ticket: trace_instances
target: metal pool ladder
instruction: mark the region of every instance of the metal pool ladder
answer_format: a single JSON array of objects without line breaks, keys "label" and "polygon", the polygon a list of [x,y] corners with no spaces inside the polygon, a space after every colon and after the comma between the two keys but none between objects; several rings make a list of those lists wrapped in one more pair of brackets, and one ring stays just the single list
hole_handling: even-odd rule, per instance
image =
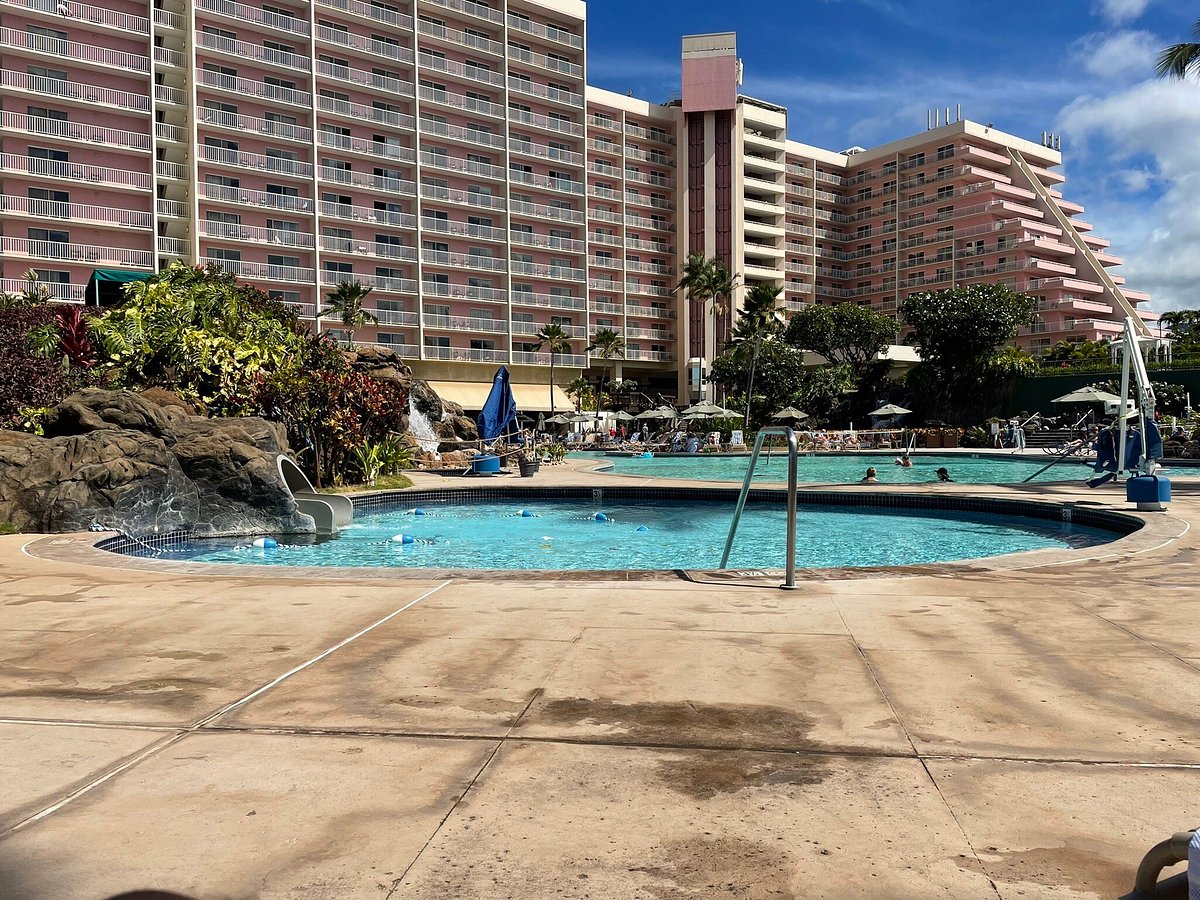
[{"label": "metal pool ladder", "polygon": [[798,456],[798,444],[795,432],[790,426],[772,426],[761,429],[758,433],[743,484],[738,499],[721,560],[720,569],[726,569],[732,548],[759,457],[766,437],[772,435],[785,435],[788,443],[787,531],[786,542],[786,577],[781,589],[795,590]]}]

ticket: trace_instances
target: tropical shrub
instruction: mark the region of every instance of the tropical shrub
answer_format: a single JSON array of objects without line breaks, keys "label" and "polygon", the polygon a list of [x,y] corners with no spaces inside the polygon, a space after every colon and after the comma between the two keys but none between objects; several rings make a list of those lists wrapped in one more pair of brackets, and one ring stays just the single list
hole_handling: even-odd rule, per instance
[{"label": "tropical shrub", "polygon": [[54,326],[56,310],[47,305],[0,308],[0,429],[26,429],[30,420],[29,411],[56,405],[86,382],[86,372],[63,366],[59,360],[37,355],[31,336],[35,331]]}]

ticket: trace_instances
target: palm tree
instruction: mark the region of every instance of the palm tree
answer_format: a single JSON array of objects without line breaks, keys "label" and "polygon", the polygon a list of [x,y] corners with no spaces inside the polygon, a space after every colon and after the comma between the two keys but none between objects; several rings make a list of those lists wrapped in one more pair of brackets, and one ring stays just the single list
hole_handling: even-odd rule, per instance
[{"label": "palm tree", "polygon": [[744,423],[746,431],[750,430],[750,413],[757,356],[763,342],[774,339],[782,332],[786,319],[780,307],[779,296],[783,288],[767,283],[756,283],[747,292],[742,313],[729,343],[732,350],[741,352],[748,347],[751,354],[747,385]]},{"label": "palm tree", "polygon": [[[1158,77],[1179,80],[1200,71],[1200,42],[1185,42],[1170,46],[1160,52],[1155,70]],[[1200,18],[1193,24],[1193,34],[1200,39]]]},{"label": "palm tree", "polygon": [[586,348],[586,352],[592,353],[603,361],[602,379],[597,389],[596,417],[597,428],[599,424],[600,410],[600,404],[599,400],[602,395],[604,384],[608,379],[608,369],[611,360],[615,358],[623,358],[625,351],[625,338],[612,328],[605,327],[597,329],[592,338],[591,344]]},{"label": "palm tree", "polygon": [[688,258],[682,269],[682,276],[676,288],[676,292],[683,291],[688,299],[703,305],[712,304],[714,314],[721,317],[727,312],[729,300],[735,287],[735,278],[719,258],[708,259],[701,253],[692,253]]},{"label": "palm tree", "polygon": [[373,291],[373,287],[365,286],[359,282],[354,282],[342,282],[328,294],[326,299],[329,306],[321,315],[338,316],[342,325],[352,330],[369,324],[378,325],[378,317],[364,309],[363,300]]},{"label": "palm tree", "polygon": [[550,353],[550,408],[551,416],[555,415],[554,394],[554,369],[557,354],[568,351],[570,347],[570,338],[558,323],[551,323],[544,326],[534,336],[537,340],[531,345],[534,351],[539,352],[544,349]]}]

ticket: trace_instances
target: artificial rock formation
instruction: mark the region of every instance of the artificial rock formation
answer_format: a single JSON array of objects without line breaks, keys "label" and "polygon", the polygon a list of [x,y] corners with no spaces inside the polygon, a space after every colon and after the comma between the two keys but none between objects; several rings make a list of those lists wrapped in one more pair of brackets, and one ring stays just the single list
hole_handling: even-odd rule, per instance
[{"label": "artificial rock formation", "polygon": [[289,451],[282,427],[261,418],[209,419],[193,415],[177,400],[160,404],[145,395],[88,388],[68,398],[50,413],[43,436],[0,430],[0,521],[10,522],[22,531],[61,532],[100,528],[142,535],[186,529],[203,536],[274,533],[313,533],[313,519],[299,512],[277,469],[276,456]]}]

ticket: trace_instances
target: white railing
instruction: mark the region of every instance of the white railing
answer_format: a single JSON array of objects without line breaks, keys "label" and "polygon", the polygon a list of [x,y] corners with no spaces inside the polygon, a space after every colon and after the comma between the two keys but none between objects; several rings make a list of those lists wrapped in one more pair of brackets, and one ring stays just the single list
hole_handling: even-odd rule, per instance
[{"label": "white railing", "polygon": [[39,135],[135,150],[149,150],[151,145],[150,135],[142,133],[118,130],[84,123],[26,115],[22,113],[3,111],[0,115],[0,128],[19,131],[32,135]]},{"label": "white railing", "polygon": [[535,66],[571,76],[577,78],[581,78],[583,74],[582,66],[567,60],[562,60],[528,50],[510,43],[508,52],[510,59],[516,59]]},{"label": "white railing", "polygon": [[305,92],[208,70],[199,70],[197,74],[204,85],[245,96],[276,101],[307,108],[311,107],[311,95]]},{"label": "white railing", "polygon": [[201,260],[202,264],[216,266],[229,273],[245,278],[264,279],[281,282],[305,284],[314,284],[315,270],[311,268],[219,259],[206,257]]},{"label": "white railing", "polygon": [[274,209],[308,213],[314,208],[312,198],[253,190],[237,187],[206,183],[200,186],[200,192],[206,199],[248,205],[252,205]]},{"label": "white railing", "polygon": [[587,124],[591,126],[608,130],[620,133],[622,130],[622,125],[620,121],[604,116],[589,114],[587,117]]},{"label": "white railing", "polygon": [[232,0],[195,0],[197,8],[242,21],[272,28],[299,35],[309,35],[309,24],[307,18],[301,18],[268,11]]},{"label": "white railing", "polygon": [[653,307],[645,307],[629,304],[626,308],[626,315],[630,317],[653,317],[667,319],[675,319],[675,311],[667,308]]},{"label": "white railing", "polygon": [[493,40],[481,36],[465,33],[438,23],[422,20],[417,20],[416,25],[417,31],[422,34],[452,42],[468,48],[496,55],[503,55],[503,45]]},{"label": "white railing", "polygon": [[0,153],[0,169],[18,174],[66,179],[108,186],[131,187],[149,190],[152,177],[147,173],[24,156],[8,153]]},{"label": "white railing", "polygon": [[546,160],[580,166],[584,164],[584,154],[534,143],[530,141],[511,138],[508,148],[513,152]]},{"label": "white railing", "polygon": [[533,21],[525,17],[516,15],[510,13],[507,18],[509,27],[526,33],[531,34],[581,50],[583,46],[583,40],[581,36],[566,29]]},{"label": "white railing", "polygon": [[468,0],[432,0],[430,1],[447,8],[462,12],[500,24],[504,21],[503,13],[485,4]]},{"label": "white railing", "polygon": [[183,179],[186,171],[184,166],[164,160],[157,160],[155,164],[156,172],[157,176],[170,179],[177,180]]},{"label": "white railing", "polygon": [[[551,362],[551,354],[547,353],[520,351],[514,351],[512,355],[514,364],[549,366]],[[587,366],[587,357],[580,354],[566,354],[560,353],[554,355],[554,365],[572,368],[582,368]]]},{"label": "white railing", "polygon": [[247,132],[254,132],[284,139],[307,143],[311,142],[312,132],[310,128],[286,122],[248,116],[216,109],[202,108],[196,111],[201,121],[207,124]]},{"label": "white railing", "polygon": [[413,116],[388,110],[379,109],[349,101],[318,95],[317,100],[318,109],[324,111],[401,128],[412,129],[415,125],[415,120]]},{"label": "white railing", "polygon": [[[86,293],[87,284],[76,284],[60,282],[41,282],[41,284],[49,290],[51,302],[68,303],[82,303]],[[10,278],[2,278],[0,282],[0,293],[19,294],[29,287],[28,281],[24,279]]]},{"label": "white railing", "polygon": [[583,136],[584,132],[583,126],[571,121],[510,108],[509,113],[509,120],[556,132],[576,136]]},{"label": "white railing", "polygon": [[380,325],[401,326],[409,326],[418,324],[419,317],[417,313],[412,311],[374,308],[368,311],[377,318]]},{"label": "white railing", "polygon": [[69,0],[5,0],[8,5],[53,15],[60,19],[117,29],[128,33],[149,35],[149,20],[143,17],[132,15]]},{"label": "white railing", "polygon": [[388,176],[372,175],[322,165],[320,169],[320,177],[321,181],[343,184],[348,184],[364,188],[408,196],[415,196],[416,188],[415,182]]},{"label": "white railing", "polygon": [[536,97],[548,101],[557,102],[576,107],[583,107],[583,95],[570,91],[552,87],[531,80],[510,75],[508,82],[510,91],[525,95]]},{"label": "white railing", "polygon": [[185,63],[185,59],[182,53],[161,46],[154,48],[154,57],[155,61],[166,65],[177,67],[183,67]]},{"label": "white railing", "polygon": [[351,221],[360,221],[376,225],[410,228],[415,228],[417,223],[417,216],[410,214],[326,201],[323,201],[320,206],[321,215]]},{"label": "white railing", "polygon": [[587,301],[582,298],[540,293],[518,291],[514,290],[511,295],[511,302],[515,305],[557,309],[583,310],[587,308]]},{"label": "white railing", "polygon": [[423,217],[421,221],[422,230],[485,240],[502,241],[507,239],[507,231],[502,228],[465,223],[453,220],[428,217]]},{"label": "white railing", "polygon": [[37,199],[13,195],[0,195],[0,213],[20,214],[32,217],[138,228],[149,228],[153,222],[150,212],[65,202]]},{"label": "white railing", "polygon": [[474,144],[481,144],[497,148],[504,148],[504,136],[472,128],[465,128],[422,118],[419,123],[421,132],[439,135]]},{"label": "white railing", "polygon": [[175,217],[184,217],[187,213],[187,208],[184,203],[160,198],[156,202],[157,211],[160,216]]},{"label": "white railing", "polygon": [[510,168],[510,179],[515,182],[533,186],[543,189],[578,195],[584,195],[584,183],[570,178],[554,177],[528,172],[514,168]]},{"label": "white railing", "polygon": [[511,236],[512,243],[521,245],[553,250],[558,250],[575,253],[582,253],[586,248],[585,241],[528,232],[514,231]]},{"label": "white railing", "polygon": [[411,294],[417,294],[417,282],[413,279],[352,273],[344,273],[325,270],[320,273],[322,285],[335,286],[346,281],[355,281],[383,292]]},{"label": "white railing", "polygon": [[568,266],[550,265],[514,260],[510,262],[511,273],[534,277],[559,280],[586,281],[586,270]]},{"label": "white railing", "polygon": [[422,294],[428,296],[458,298],[481,302],[505,303],[508,299],[508,294],[504,289],[427,281],[423,281],[422,286]]},{"label": "white railing", "polygon": [[504,334],[508,332],[508,323],[502,319],[488,319],[476,316],[460,316],[438,315],[426,313],[422,316],[424,326],[431,328],[469,332]]},{"label": "white railing", "polygon": [[371,240],[337,237],[329,235],[321,235],[321,248],[328,251],[345,254],[366,255],[394,260],[415,261],[417,257],[416,247]]},{"label": "white railing", "polygon": [[423,166],[449,171],[459,172],[471,175],[499,179],[505,179],[505,170],[501,167],[466,159],[428,151],[422,151],[421,160]]},{"label": "white railing", "polygon": [[146,112],[150,110],[150,100],[148,96],[75,82],[40,76],[5,69],[0,71],[0,86],[45,96],[82,101],[93,104]]},{"label": "white railing", "polygon": [[636,327],[627,327],[624,332],[627,337],[651,339],[654,340],[674,340],[674,334],[668,331],[651,329]]},{"label": "white railing", "polygon": [[159,236],[157,239],[158,252],[171,255],[182,256],[186,254],[188,246],[188,242],[182,239],[165,236]]},{"label": "white railing", "polygon": [[449,360],[500,363],[508,362],[508,352],[504,350],[488,349],[475,349],[471,348],[434,346],[426,344],[422,351],[425,359]]},{"label": "white railing", "polygon": [[393,161],[410,162],[415,161],[415,152],[410,148],[384,141],[377,141],[345,135],[320,129],[318,133],[318,142],[321,146],[330,147],[352,152],[364,153],[376,157]]},{"label": "white railing", "polygon": [[645,285],[633,282],[626,282],[625,287],[626,293],[653,296],[670,297],[673,293],[670,288],[664,286],[654,285]]},{"label": "white railing", "polygon": [[0,45],[30,51],[45,53],[54,57],[96,64],[146,74],[149,70],[149,57],[67,40],[0,27]]},{"label": "white railing", "polygon": [[511,204],[511,212],[527,216],[556,220],[576,224],[582,224],[585,220],[585,213],[581,211],[546,205],[514,200]]},{"label": "white railing", "polygon": [[385,23],[393,27],[411,31],[413,27],[413,21],[412,17],[373,3],[365,3],[360,0],[317,0],[318,5],[344,11],[362,17]]},{"label": "white railing", "polygon": [[421,252],[423,262],[434,265],[460,268],[479,269],[501,272],[506,270],[504,259],[473,254],[467,254],[425,249]]},{"label": "white railing", "polygon": [[259,44],[254,44],[202,31],[197,33],[198,43],[205,48],[234,55],[244,59],[251,59],[264,63],[304,72],[309,71],[310,63],[308,58],[294,53],[272,49]]},{"label": "white railing", "polygon": [[202,232],[206,237],[245,241],[290,247],[308,249],[314,247],[314,237],[312,233],[245,225],[227,222],[208,220],[202,220],[200,224]]},{"label": "white railing", "polygon": [[408,97],[414,96],[415,86],[413,82],[371,72],[322,60],[317,60],[317,73],[320,75]]},{"label": "white railing", "polygon": [[152,268],[154,254],[150,251],[116,247],[109,247],[71,243],[0,236],[0,252],[22,257],[68,262],[113,264],[143,268]]},{"label": "white railing", "polygon": [[154,97],[159,102],[179,105],[183,105],[188,98],[183,91],[163,85],[154,85]]},{"label": "white railing", "polygon": [[296,177],[311,178],[313,171],[312,164],[301,161],[212,146],[202,145],[198,148],[200,158],[209,162],[244,169],[252,169],[269,173]]},{"label": "white railing", "polygon": [[474,98],[448,91],[421,85],[419,89],[419,95],[422,101],[435,103],[473,113],[499,118],[503,118],[505,113],[504,107],[490,101]]},{"label": "white railing", "polygon": [[[546,324],[530,321],[513,321],[512,326],[513,335],[536,335]],[[587,330],[586,326],[575,325],[559,322],[561,328],[570,338],[582,338],[587,337]]]},{"label": "white railing", "polygon": [[435,70],[467,79],[495,86],[500,88],[504,88],[504,78],[502,73],[470,63],[463,63],[438,56],[434,56],[427,51],[421,50],[418,55],[421,68]]},{"label": "white railing", "polygon": [[673,361],[674,357],[670,352],[662,351],[652,351],[633,349],[627,349],[625,353],[625,359],[658,362],[668,362]]},{"label": "white railing", "polygon": [[165,122],[155,122],[155,132],[159,140],[178,142],[182,142],[187,139],[184,129]]},{"label": "white railing", "polygon": [[319,40],[403,62],[412,63],[414,57],[412,51],[404,47],[324,25],[317,25],[316,34]]},{"label": "white railing", "polygon": [[626,122],[625,127],[625,133],[639,138],[656,141],[670,145],[675,145],[676,141],[674,137],[664,130],[648,130],[633,123]]},{"label": "white railing", "polygon": [[428,184],[422,184],[421,189],[422,196],[431,199],[458,203],[481,208],[500,210],[505,209],[505,202],[504,198],[491,195]]}]

